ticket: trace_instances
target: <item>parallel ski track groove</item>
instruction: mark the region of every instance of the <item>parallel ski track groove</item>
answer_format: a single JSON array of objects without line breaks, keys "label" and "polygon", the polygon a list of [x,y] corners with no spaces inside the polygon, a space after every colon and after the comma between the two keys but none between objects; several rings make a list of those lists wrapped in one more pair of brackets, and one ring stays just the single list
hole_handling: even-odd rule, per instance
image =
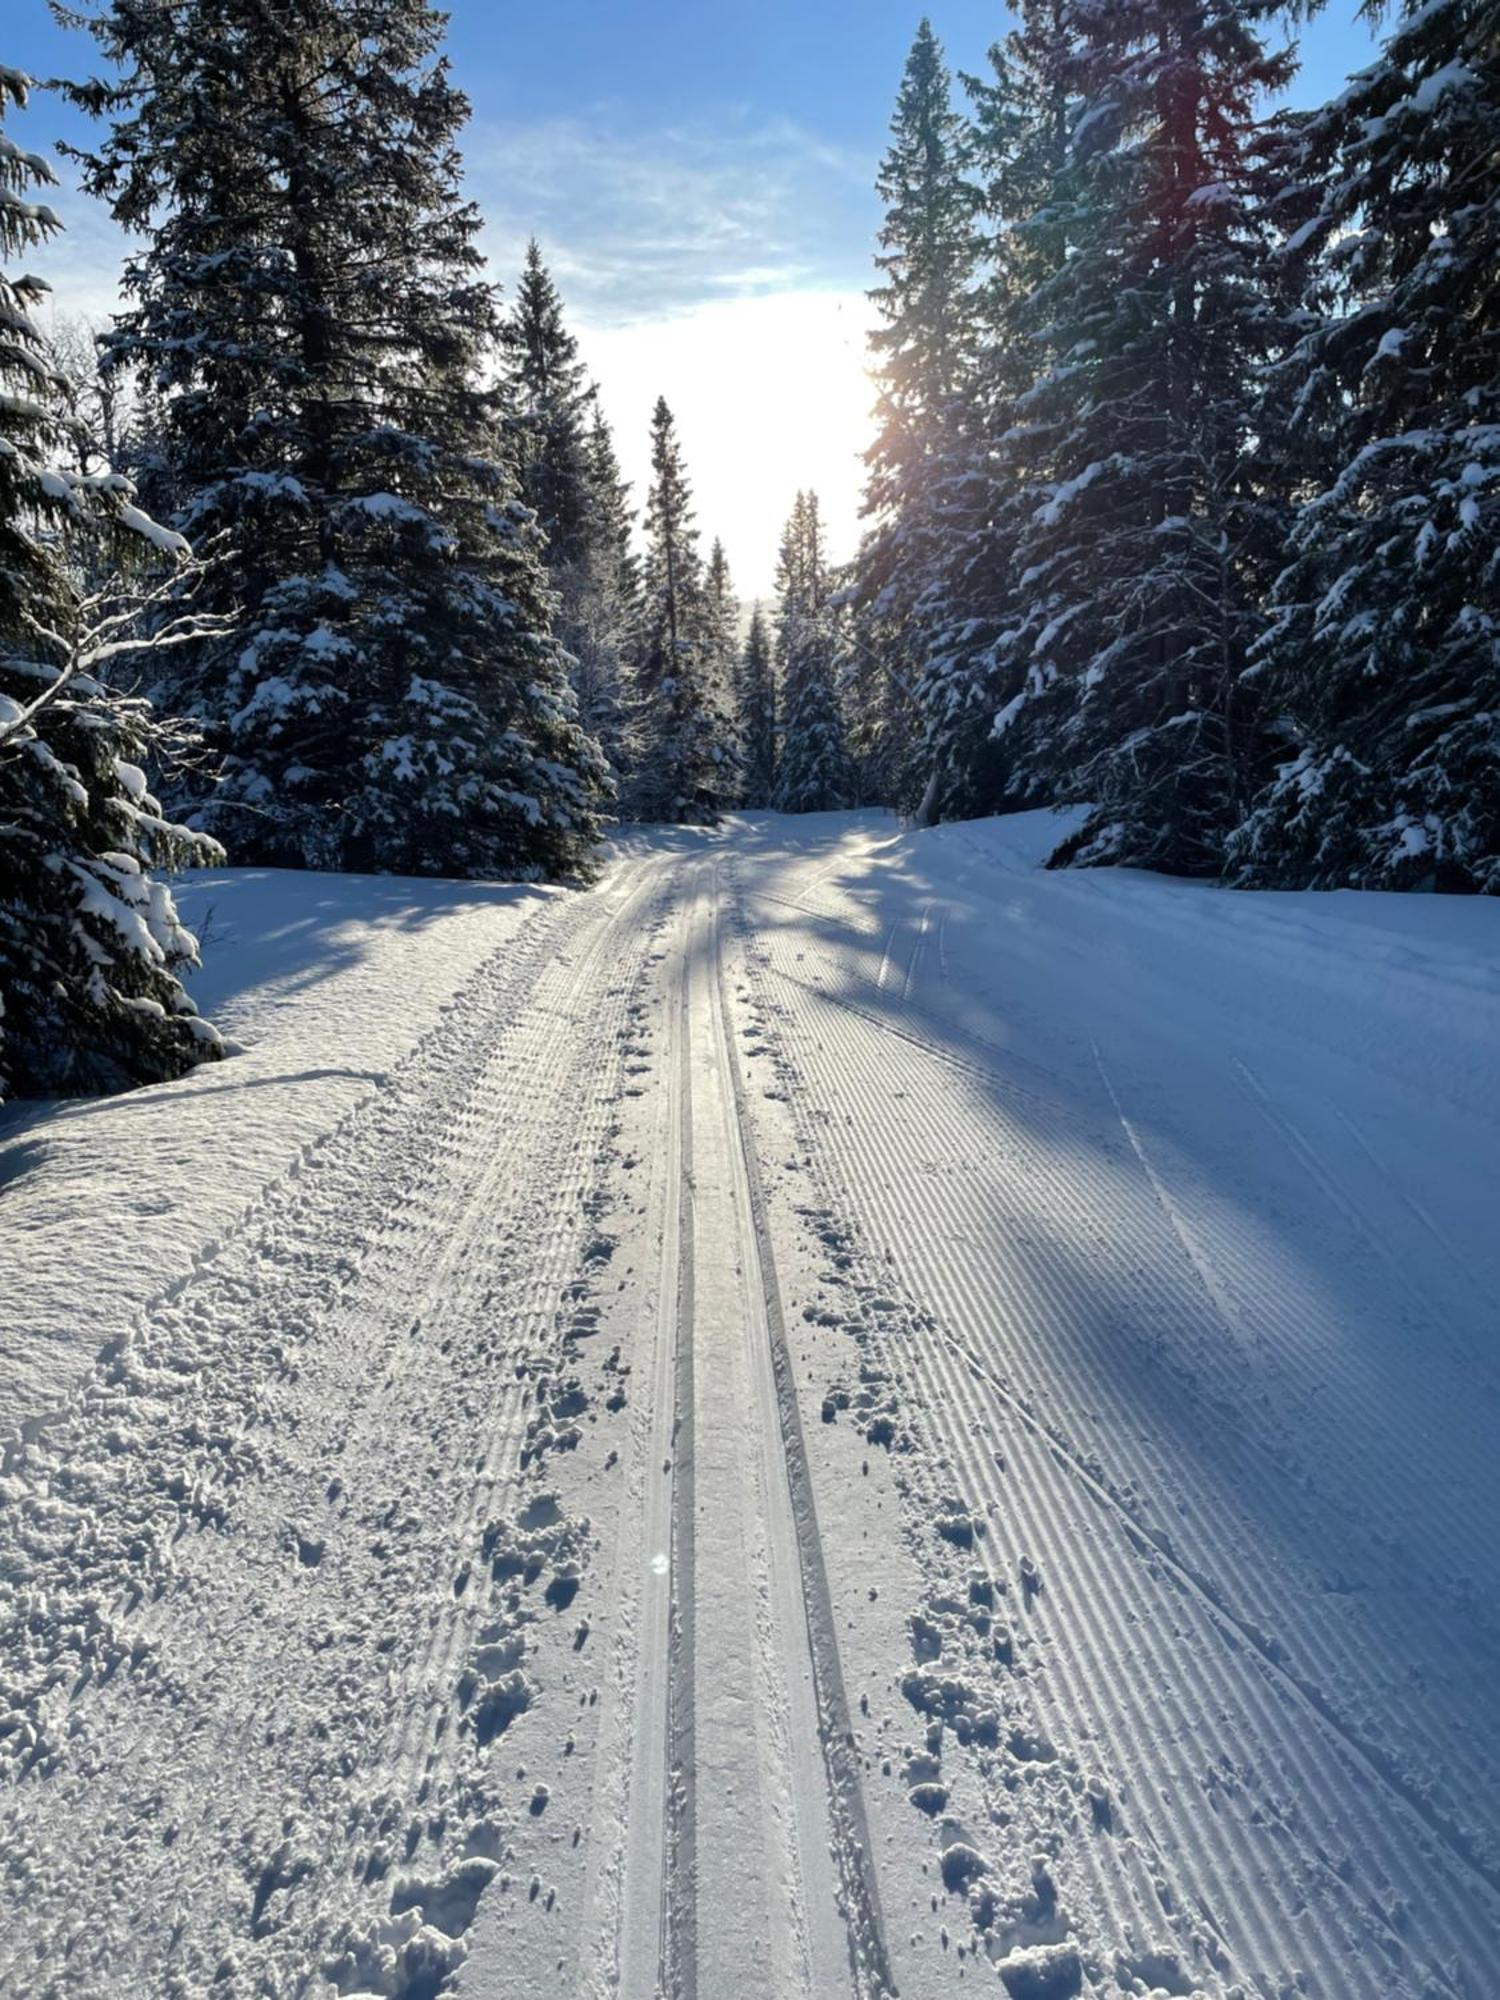
[{"label": "parallel ski track groove", "polygon": [[856,1744],[846,1692],[790,1344],[788,1340],[765,1195],[740,1069],[735,1055],[720,928],[720,880],[717,862],[711,877],[715,1031],[719,1058],[729,1085],[737,1139],[737,1166],[748,1201],[754,1237],[751,1262],[762,1297],[770,1340],[781,1448],[796,1533],[806,1633],[833,1824],[835,1853],[849,1932],[850,1968],[860,1995],[882,1996],[896,1993],[885,1941]]},{"label": "parallel ski track groove", "polygon": [[672,1634],[666,1695],[671,1763],[665,1790],[668,1809],[668,1875],[662,1886],[662,1986],[673,2000],[696,2000],[699,1925],[696,1894],[697,1821],[696,1808],[694,1373],[693,1129],[688,954],[681,951],[674,1005],[678,1183],[675,1267],[670,1279],[674,1308],[674,1402],[671,1511],[671,1578]]},{"label": "parallel ski track groove", "polygon": [[[682,1087],[686,1072],[681,965],[669,978],[657,1035],[657,1068],[664,1082],[652,1121],[654,1174],[646,1212],[660,1220],[661,1251],[656,1270],[648,1388],[631,1399],[635,1410],[609,1597],[616,1616],[612,1655],[615,1698],[603,1726],[595,1761],[592,1797],[594,1828],[585,1898],[583,1989],[591,1999],[653,2000],[670,1991],[669,1865],[674,1814],[670,1679],[674,1629],[675,1491],[681,1478],[679,1404],[680,1245],[687,1192],[682,1167]],[[664,1555],[667,1574],[649,1583],[643,1564]],[[617,1827],[618,1839],[607,1839],[605,1829]]]}]

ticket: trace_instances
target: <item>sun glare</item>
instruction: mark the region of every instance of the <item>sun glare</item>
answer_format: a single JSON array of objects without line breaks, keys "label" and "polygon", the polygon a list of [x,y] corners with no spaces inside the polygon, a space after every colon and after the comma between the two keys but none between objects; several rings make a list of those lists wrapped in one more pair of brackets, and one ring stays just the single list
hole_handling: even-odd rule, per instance
[{"label": "sun glare", "polygon": [[584,330],[580,344],[602,396],[638,505],[648,483],[648,418],[657,394],[669,393],[693,476],[698,519],[705,543],[719,535],[729,553],[738,590],[746,598],[769,596],[773,587],[777,532],[798,489],[812,486],[820,497],[835,559],[852,556],[858,541],[863,451],[869,440],[873,388],[867,369],[867,336],[873,309],[862,292],[824,290],[778,293],[708,302],[670,318]]}]

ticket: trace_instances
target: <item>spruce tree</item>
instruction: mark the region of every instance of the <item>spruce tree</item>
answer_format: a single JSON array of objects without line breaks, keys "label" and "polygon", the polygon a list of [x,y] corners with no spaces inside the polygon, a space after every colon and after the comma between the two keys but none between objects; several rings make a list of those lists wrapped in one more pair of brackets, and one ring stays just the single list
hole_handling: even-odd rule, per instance
[{"label": "spruce tree", "polygon": [[652,482],[648,497],[636,658],[633,803],[638,816],[649,821],[714,823],[731,796],[735,762],[729,746],[727,721],[714,702],[710,679],[708,606],[690,487],[671,410],[659,397],[652,418]]},{"label": "spruce tree", "polygon": [[598,743],[617,782],[623,781],[629,772],[628,684],[632,643],[638,617],[639,569],[631,544],[633,514],[608,425],[596,401],[585,443],[589,515],[580,561],[560,588],[559,635],[573,659],[571,671],[582,728]]},{"label": "spruce tree", "polygon": [[564,323],[562,302],[533,237],[528,244],[514,304],[501,323],[501,343],[507,424],[519,476],[519,498],[533,511],[546,540],[547,567],[555,582],[582,562],[592,513],[589,468],[589,426],[594,394],[578,356],[577,342]]},{"label": "spruce tree", "polygon": [[240,614],[233,642],[200,647],[163,688],[172,705],[199,719],[223,762],[218,785],[199,813],[243,858],[297,865],[471,874],[559,874],[586,866],[595,836],[603,762],[582,731],[554,635],[536,535],[503,467],[496,402],[479,375],[501,332],[494,292],[482,275],[477,212],[460,198],[457,136],[468,112],[440,54],[442,19],[421,0],[213,0],[188,8],[109,0],[87,22],[120,81],[78,93],[118,121],[86,165],[86,182],[146,244],[125,269],[126,308],[109,343],[112,365],[145,371],[161,395],[163,488],[184,531],[222,547],[220,602]]},{"label": "spruce tree", "polygon": [[523,501],[533,512],[544,537],[546,569],[555,600],[554,626],[566,654],[582,726],[597,742],[617,777],[625,763],[623,665],[634,601],[628,496],[596,393],[580,361],[577,341],[565,323],[563,303],[534,238],[529,244],[515,300],[503,327],[503,377],[507,425]]},{"label": "spruce tree", "polygon": [[1281,768],[1231,841],[1230,880],[1272,886],[1431,887],[1500,893],[1500,288],[1500,34],[1488,0],[1424,0],[1406,7],[1381,58],[1326,110],[1297,122],[1289,135],[1289,254],[1311,261],[1311,321],[1282,373],[1283,402],[1324,452],[1328,469],[1296,517],[1265,634],[1246,679],[1276,727]]},{"label": "spruce tree", "polygon": [[[972,106],[964,156],[978,205],[984,274],[975,291],[976,355],[968,392],[968,448],[949,486],[940,566],[930,592],[931,638],[921,677],[906,694],[901,678],[886,677],[887,699],[895,698],[897,716],[920,712],[926,767],[937,776],[936,806],[949,817],[1031,802],[1028,783],[994,730],[995,718],[1021,689],[1024,673],[1011,642],[1017,614],[1031,588],[1015,557],[1038,500],[1035,489],[1051,440],[1032,403],[1045,362],[1047,328],[1029,321],[1032,298],[1068,258],[1064,169],[1080,110],[1071,0],[1019,0],[1017,27],[989,52],[990,75],[962,78]],[[912,741],[912,724],[896,722],[897,740]]]},{"label": "spruce tree", "polygon": [[754,808],[768,808],[774,800],[777,770],[778,712],[775,670],[770,629],[758,603],[753,611],[739,665],[736,688],[736,709],[742,765],[743,802]]},{"label": "spruce tree", "polygon": [[737,681],[740,659],[740,610],[722,540],[714,538],[704,576],[705,616],[705,673],[711,706],[719,721],[724,759],[725,798],[741,799],[744,786],[744,747],[738,733]]},{"label": "spruce tree", "polygon": [[817,495],[799,491],[781,541],[778,568],[777,656],[781,689],[783,728],[774,798],[777,809],[786,812],[837,810],[849,806],[853,795],[853,775],[848,757],[838,688],[839,634]]},{"label": "spruce tree", "polygon": [[[859,560],[856,601],[891,634],[898,633],[915,682],[948,671],[934,656],[937,631],[947,623],[942,583],[946,553],[967,508],[974,447],[969,418],[976,326],[976,279],[980,254],[975,191],[965,173],[966,130],[951,101],[951,79],[929,20],[922,20],[908,57],[876,189],[885,205],[877,263],[882,279],[873,296],[882,321],[872,339],[878,374],[877,436],[867,456],[866,512],[874,519]],[[931,817],[947,781],[946,696],[937,691],[924,710],[935,719],[923,752],[924,812]]]},{"label": "spruce tree", "polygon": [[[165,558],[169,568],[185,553],[180,538],[160,531],[135,505],[131,485],[106,467],[70,470],[79,442],[66,417],[67,384],[52,365],[35,313],[48,287],[11,265],[59,227],[54,212],[32,194],[56,180],[48,162],[19,148],[2,131],[8,110],[26,103],[29,79],[0,66],[0,544],[0,1095],[78,1093],[170,1078],[223,1050],[217,1034],[197,1016],[178,975],[197,961],[197,944],[179,920],[169,889],[152,871],[223,858],[212,842],[168,823],[148,790],[143,765],[152,752],[158,729],[147,703],[110,686],[110,672],[153,644],[123,581],[90,597],[82,579],[111,563]],[[194,628],[169,612],[166,591],[145,589],[158,650]]]},{"label": "spruce tree", "polygon": [[1259,744],[1241,680],[1286,521],[1281,494],[1254,459],[1254,376],[1282,333],[1267,305],[1269,245],[1254,206],[1253,136],[1256,100],[1287,81],[1290,59],[1263,46],[1255,23],[1272,8],[1257,0],[1075,0],[1079,42],[1071,58],[1083,108],[1058,189],[1068,253],[1031,296],[1025,317],[1049,364],[1023,402],[1033,474],[1012,559],[1025,588],[1005,643],[1027,675],[1001,720],[1021,733],[1020,768],[1057,798],[1097,808],[1057,861],[1122,863],[1199,874],[1219,872],[1227,839],[1259,777]]},{"label": "spruce tree", "polygon": [[[840,679],[856,802],[912,810],[931,786],[935,765],[928,753],[922,719],[917,706],[917,672],[906,643],[908,632],[900,618],[887,618],[859,595],[857,579],[847,609],[845,658]],[[942,812],[954,795],[948,791],[930,801],[928,819]],[[975,726],[983,729],[989,723],[986,709]]]},{"label": "spruce tree", "polygon": [[716,537],[712,544],[704,578],[707,664],[710,687],[715,701],[721,707],[732,701],[735,667],[738,649],[739,607],[722,542]]}]

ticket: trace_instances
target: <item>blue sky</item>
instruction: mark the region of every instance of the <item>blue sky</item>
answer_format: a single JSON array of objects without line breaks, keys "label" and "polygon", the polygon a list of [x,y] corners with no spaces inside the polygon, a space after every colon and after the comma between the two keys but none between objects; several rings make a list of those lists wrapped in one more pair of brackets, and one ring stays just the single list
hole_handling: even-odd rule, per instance
[{"label": "blue sky", "polygon": [[[824,493],[837,544],[853,547],[867,388],[861,371],[877,204],[871,187],[905,53],[919,14],[907,0],[766,0],[732,6],[695,0],[546,0],[538,7],[455,0],[449,30],[455,74],[475,107],[465,152],[497,278],[509,282],[527,233],[540,236],[600,381],[628,469],[642,469],[647,411],[659,387],[677,406],[707,531],[722,532],[747,592],[767,589],[778,524],[798,485],[812,482]],[[64,305],[100,314],[109,306],[122,245],[99,210],[65,189],[66,242],[39,264]],[[1303,39],[1304,69],[1293,97],[1310,103],[1332,93],[1371,48],[1350,0],[1333,0]],[[42,0],[12,0],[3,59],[40,76],[87,73],[93,45],[54,24]],[[934,0],[930,14],[955,69],[978,69],[1008,17],[996,0]],[[55,98],[41,97],[23,125],[29,144],[43,147],[87,128]]]}]

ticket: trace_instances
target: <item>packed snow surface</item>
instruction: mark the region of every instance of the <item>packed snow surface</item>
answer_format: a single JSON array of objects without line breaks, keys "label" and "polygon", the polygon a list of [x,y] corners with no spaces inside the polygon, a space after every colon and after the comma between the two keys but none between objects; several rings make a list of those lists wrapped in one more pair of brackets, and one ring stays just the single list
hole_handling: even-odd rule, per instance
[{"label": "packed snow surface", "polygon": [[101,1103],[12,1111],[0,1144],[0,1874],[0,1988],[7,1996],[266,1995],[741,1997],[1191,1995],[1238,2000],[1486,2000],[1500,1959],[1500,1239],[1500,910],[1481,900],[1242,894],[1118,873],[1044,873],[1059,824],[1038,814],[917,834],[846,814],[622,838],[597,889],[571,894],[226,871],[191,886],[189,922],[214,906],[196,998],[242,1051],[180,1083]]}]

